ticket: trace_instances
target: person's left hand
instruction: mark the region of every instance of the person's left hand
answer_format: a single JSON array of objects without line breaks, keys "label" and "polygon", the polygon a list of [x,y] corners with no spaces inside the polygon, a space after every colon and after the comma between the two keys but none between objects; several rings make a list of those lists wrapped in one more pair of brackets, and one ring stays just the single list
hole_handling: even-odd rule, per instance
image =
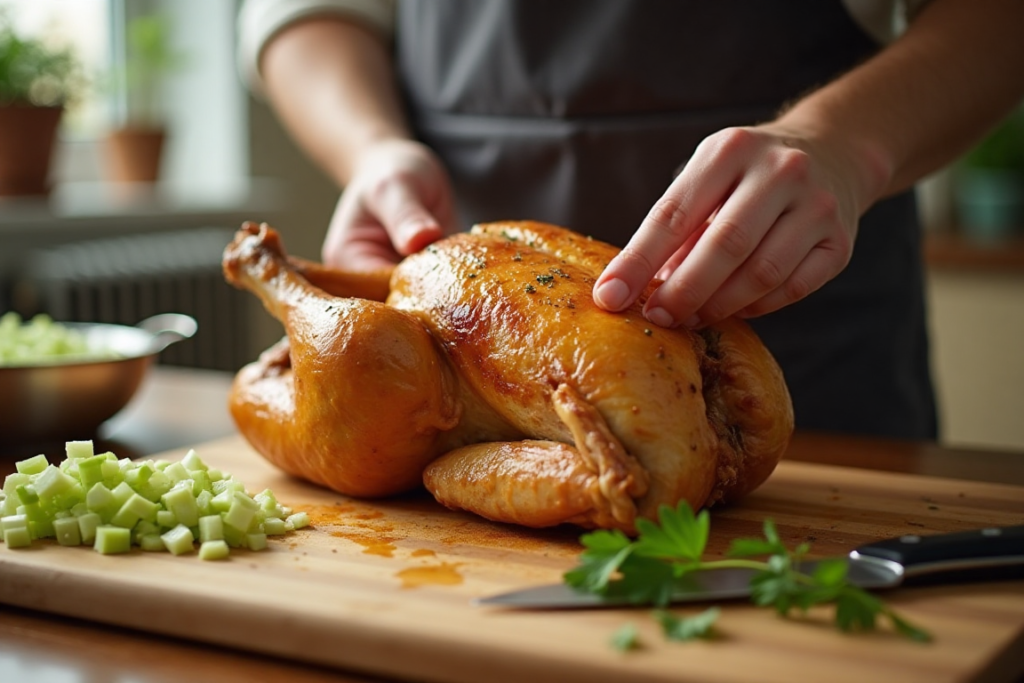
[{"label": "person's left hand", "polygon": [[650,322],[667,328],[682,324],[692,328],[711,324],[734,314],[749,318],[771,312],[803,298],[837,275],[848,264],[866,195],[852,159],[842,151],[771,123],[757,127],[725,129],[705,139],[651,211],[623,251],[610,263],[595,284],[594,303],[607,310],[620,311],[635,301],[654,277],[664,280],[645,304],[644,314]]}]

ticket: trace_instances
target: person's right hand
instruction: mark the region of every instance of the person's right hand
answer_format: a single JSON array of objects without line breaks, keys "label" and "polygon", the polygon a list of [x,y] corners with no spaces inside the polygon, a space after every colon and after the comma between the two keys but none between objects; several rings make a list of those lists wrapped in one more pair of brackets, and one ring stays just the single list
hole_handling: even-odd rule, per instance
[{"label": "person's right hand", "polygon": [[390,140],[377,143],[360,158],[351,181],[344,190],[332,218],[322,249],[322,258],[325,265],[360,271],[373,270],[394,264],[402,258],[457,230],[452,189],[447,174],[441,163],[429,148],[417,142],[406,140]]}]

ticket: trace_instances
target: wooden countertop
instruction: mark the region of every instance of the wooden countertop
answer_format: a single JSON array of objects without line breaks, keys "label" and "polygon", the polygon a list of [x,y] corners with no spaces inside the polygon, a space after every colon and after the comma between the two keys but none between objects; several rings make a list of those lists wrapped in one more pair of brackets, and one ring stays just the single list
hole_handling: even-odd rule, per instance
[{"label": "wooden countertop", "polygon": [[924,247],[925,262],[929,268],[945,271],[983,271],[991,273],[1011,273],[1024,274],[1024,233],[987,240],[973,238],[955,230],[934,230],[925,234]]},{"label": "wooden countertop", "polygon": [[[130,680],[151,683],[188,679],[192,681],[290,681],[316,683],[321,681],[364,682],[375,680],[277,657],[255,655],[0,605],[0,679],[29,683],[54,683],[67,680],[98,681]],[[215,372],[156,368],[125,412],[106,425],[101,435],[118,454],[141,456],[192,445],[234,433],[224,402],[231,377]],[[791,460],[964,480],[1024,485],[1024,454],[944,448],[938,445],[813,434],[797,434],[787,457]],[[0,447],[0,475],[13,469],[14,460],[26,456],[25,447]],[[1024,662],[1002,662],[995,680],[1024,680]]]}]

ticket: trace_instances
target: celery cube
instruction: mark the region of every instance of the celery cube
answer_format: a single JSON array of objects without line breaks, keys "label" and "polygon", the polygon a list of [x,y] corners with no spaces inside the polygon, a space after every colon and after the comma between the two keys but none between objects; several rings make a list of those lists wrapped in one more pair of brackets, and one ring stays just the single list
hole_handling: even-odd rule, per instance
[{"label": "celery cube", "polygon": [[202,560],[217,560],[226,559],[229,555],[229,547],[224,540],[210,540],[201,543],[199,551],[199,558]]},{"label": "celery cube", "polygon": [[212,492],[212,483],[206,471],[191,471],[192,489],[194,495],[198,496],[201,491],[205,491]]},{"label": "celery cube", "polygon": [[223,526],[224,541],[232,548],[239,548],[246,547],[246,536],[245,532],[230,526]]},{"label": "celery cube", "polygon": [[191,478],[187,469],[179,462],[167,465],[162,472],[169,478],[171,482],[176,483],[180,481],[186,480]]},{"label": "celery cube", "polygon": [[111,520],[111,523],[119,527],[132,528],[140,519],[150,522],[155,522],[159,506],[137,494],[133,493],[131,497],[123,504]]},{"label": "celery cube", "polygon": [[177,518],[173,511],[167,510],[160,510],[157,512],[156,521],[158,526],[166,529],[170,529],[178,524]]},{"label": "celery cube", "polygon": [[196,497],[196,502],[200,515],[209,515],[216,511],[211,506],[213,495],[207,490],[202,490]]},{"label": "celery cube", "polygon": [[170,490],[162,496],[162,500],[166,508],[174,513],[177,518],[179,523],[190,527],[198,524],[199,514],[199,510],[190,488],[184,487],[179,487]]},{"label": "celery cube", "polygon": [[131,545],[130,529],[106,525],[102,525],[96,529],[95,534],[94,549],[102,554],[116,554],[129,552]]},{"label": "celery cube", "polygon": [[93,443],[90,439],[85,441],[67,441],[65,447],[66,456],[68,460],[75,460],[92,457],[94,454]]},{"label": "celery cube", "polygon": [[253,551],[259,551],[267,548],[267,538],[265,533],[248,533],[246,536],[246,546]]},{"label": "celery cube", "polygon": [[167,550],[163,540],[159,534],[155,533],[147,533],[138,537],[138,544],[143,551],[150,552],[163,552]]},{"label": "celery cube", "polygon": [[291,523],[294,529],[300,529],[309,525],[309,518],[307,512],[301,511],[288,516],[286,521]]},{"label": "celery cube", "polygon": [[3,533],[3,540],[9,548],[28,547],[31,543],[31,537],[27,528],[4,529]]},{"label": "celery cube", "polygon": [[213,510],[220,512],[227,512],[231,506],[233,497],[231,491],[224,490],[213,496],[210,502],[210,505]]},{"label": "celery cube", "polygon": [[144,462],[135,467],[124,470],[125,478],[125,482],[135,490],[137,491],[146,485],[155,471],[150,463]]},{"label": "celery cube", "polygon": [[52,498],[66,491],[76,482],[57,467],[50,465],[45,468],[37,477],[34,482],[36,491],[40,497],[45,499]]},{"label": "celery cube", "polygon": [[136,493],[126,482],[121,482],[112,489],[111,492],[118,508],[126,502]]},{"label": "celery cube", "polygon": [[140,521],[131,529],[133,542],[138,543],[140,538],[145,535],[159,535],[161,531],[159,525],[143,520]]},{"label": "celery cube", "polygon": [[17,486],[15,490],[22,505],[35,504],[39,502],[39,497],[33,484],[30,484]]},{"label": "celery cube", "polygon": [[86,505],[89,510],[94,513],[99,513],[108,522],[117,507],[117,502],[112,492],[103,483],[95,483],[89,490],[86,495]]},{"label": "celery cube", "polygon": [[286,533],[285,522],[278,518],[267,518],[264,522],[264,531],[268,536],[275,535],[282,535]]},{"label": "celery cube", "polygon": [[161,535],[161,539],[168,550],[174,555],[179,555],[194,550],[193,546],[194,538],[189,528],[185,525],[179,524],[179,525]]},{"label": "celery cube", "polygon": [[97,483],[103,481],[103,465],[107,460],[102,456],[95,456],[78,461],[78,477],[83,487],[88,488]]},{"label": "celery cube", "polygon": [[34,520],[29,518],[28,530],[32,539],[51,538],[55,536],[53,522],[47,518],[42,518],[38,520]]},{"label": "celery cube", "polygon": [[20,514],[18,515],[11,515],[0,518],[0,530],[5,531],[11,529],[22,528],[27,529],[28,525],[28,517],[24,514]]},{"label": "celery cube", "polygon": [[63,546],[76,546],[81,545],[82,541],[79,523],[77,519],[72,517],[65,517],[67,518],[56,519],[53,523],[56,538],[59,544]]},{"label": "celery cube", "polygon": [[16,469],[18,473],[27,474],[40,474],[46,469],[49,464],[45,454],[40,454],[15,463]]},{"label": "celery cube", "polygon": [[78,521],[81,539],[82,544],[92,544],[95,540],[96,529],[101,525],[102,521],[100,515],[91,512],[79,516],[77,519]]},{"label": "celery cube", "polygon": [[199,518],[199,538],[202,543],[214,540],[222,540],[224,537],[224,530],[223,521],[220,515],[208,515]]},{"label": "celery cube", "polygon": [[207,465],[200,459],[194,449],[190,449],[182,459],[181,463],[188,471],[207,471],[208,469]]},{"label": "celery cube", "polygon": [[110,488],[114,487],[118,484],[123,481],[123,475],[116,460],[109,459],[102,463],[101,470],[103,477],[103,483]]},{"label": "celery cube", "polygon": [[235,493],[229,509],[224,515],[224,524],[242,531],[247,531],[249,527],[256,515],[257,508],[255,502],[243,494]]}]

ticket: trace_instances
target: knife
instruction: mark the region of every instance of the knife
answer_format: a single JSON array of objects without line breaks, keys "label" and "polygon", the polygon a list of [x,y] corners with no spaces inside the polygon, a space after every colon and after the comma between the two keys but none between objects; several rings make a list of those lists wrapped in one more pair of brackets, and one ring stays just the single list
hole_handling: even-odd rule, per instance
[{"label": "knife", "polygon": [[[923,536],[910,534],[861,546],[851,551],[845,559],[848,563],[847,582],[862,588],[874,590],[893,588],[908,583],[937,583],[1024,578],[1024,525],[1007,527],[993,527],[963,532]],[[572,609],[626,606],[633,604],[627,596],[588,594],[563,583],[538,586],[475,599],[475,605],[531,609]],[[744,568],[720,568],[692,572],[685,575],[671,597],[673,603],[716,601],[750,597],[751,581],[758,571]],[[822,560],[800,562],[800,572],[811,574]]]}]

